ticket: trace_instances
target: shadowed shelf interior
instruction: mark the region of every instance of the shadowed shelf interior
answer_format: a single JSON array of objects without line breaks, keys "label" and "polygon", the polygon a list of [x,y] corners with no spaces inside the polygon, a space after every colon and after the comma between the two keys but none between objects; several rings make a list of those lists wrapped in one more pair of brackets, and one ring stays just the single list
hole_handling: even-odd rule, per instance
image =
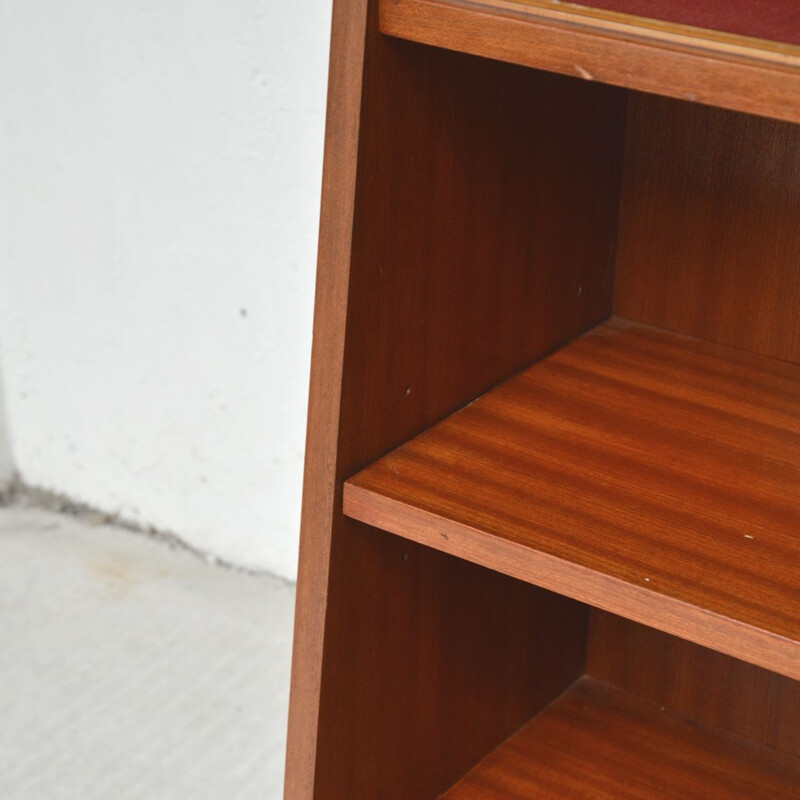
[{"label": "shadowed shelf interior", "polygon": [[796,760],[733,736],[713,734],[650,702],[588,678],[584,677],[444,795],[445,800],[481,800],[488,797],[527,800],[533,797],[713,797],[722,800],[746,800],[754,797],[795,798],[800,774]]},{"label": "shadowed shelf interior", "polygon": [[379,798],[796,798],[800,788],[800,127],[800,13],[787,2],[707,4],[626,0],[577,4],[534,0],[335,0],[286,787],[289,800]]}]

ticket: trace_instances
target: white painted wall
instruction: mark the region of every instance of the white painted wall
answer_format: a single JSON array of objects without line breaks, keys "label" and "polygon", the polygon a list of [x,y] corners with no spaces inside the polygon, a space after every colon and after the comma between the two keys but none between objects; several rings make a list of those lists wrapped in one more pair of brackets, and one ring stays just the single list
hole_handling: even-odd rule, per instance
[{"label": "white painted wall", "polygon": [[51,489],[137,522],[171,530],[191,544],[233,562],[291,577],[295,574],[331,0],[0,0],[0,361],[15,461],[24,482]]}]

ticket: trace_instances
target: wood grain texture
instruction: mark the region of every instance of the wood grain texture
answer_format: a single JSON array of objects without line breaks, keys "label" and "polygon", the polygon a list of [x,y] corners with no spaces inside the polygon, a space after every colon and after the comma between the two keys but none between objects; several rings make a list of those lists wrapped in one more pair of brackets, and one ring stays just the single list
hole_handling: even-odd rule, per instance
[{"label": "wood grain texture", "polygon": [[630,99],[615,292],[615,312],[623,316],[800,364],[800,126],[641,95],[632,95]]},{"label": "wood grain texture", "polygon": [[286,767],[284,793],[287,800],[309,800],[313,795],[316,772],[318,728],[331,524],[338,495],[334,471],[338,442],[338,427],[346,306],[349,281],[348,269],[352,235],[367,7],[366,0],[335,0],[333,7],[322,195],[312,357],[305,462],[298,576],[295,616]]},{"label": "wood grain texture", "polygon": [[326,643],[315,798],[428,798],[432,800],[568,686],[585,668],[587,609],[577,603],[447,555],[350,521],[348,527],[336,530],[333,546],[329,624],[333,629]]},{"label": "wood grain texture", "polygon": [[341,434],[348,447],[341,471],[347,476],[610,314],[624,139],[625,93],[618,90],[379,37],[375,44],[374,89],[369,95],[361,148],[347,327],[348,358],[343,386]]},{"label": "wood grain texture", "polygon": [[726,731],[765,746],[800,757],[800,682],[594,608],[590,615],[590,626],[587,673],[601,681],[638,695],[709,727]]},{"label": "wood grain texture", "polygon": [[709,797],[718,800],[753,800],[757,798],[795,800],[800,782],[800,760],[690,723],[656,705],[585,677],[495,752],[443,796],[443,800],[573,800],[577,798],[607,799],[678,800]]},{"label": "wood grain texture", "polygon": [[352,478],[345,488],[345,512],[360,520],[793,677],[800,677],[800,531],[800,367],[620,320],[613,320],[544,360]]},{"label": "wood grain texture", "polygon": [[[572,682],[585,668],[588,612],[580,603],[529,584],[534,582],[784,673],[798,677],[798,373],[794,367],[618,322],[568,347],[509,384],[368,468],[376,484],[348,483],[344,499],[353,516],[409,538],[392,535],[342,515],[344,479],[611,314],[627,93],[614,87],[523,68],[515,63],[800,121],[800,80],[794,54],[784,48],[741,43],[597,17],[592,23],[500,0],[475,4],[429,0],[382,0],[385,26],[458,53],[384,37],[378,32],[378,0],[335,1],[286,793],[288,799],[434,798]],[[689,254],[702,262],[702,230],[723,242],[715,276],[729,267],[749,307],[711,281],[703,298],[723,309],[702,335],[751,330],[733,343],[783,358],[796,346],[794,247],[796,141],[789,126],[683,116],[679,103],[663,113],[634,97],[628,151],[640,173],[626,173],[620,298],[636,281],[624,266],[649,235],[690,236]],[[706,709],[696,694],[666,681],[670,697],[725,727],[724,696],[749,686],[767,702],[794,701],[784,679],[762,680],[673,648],[670,663],[713,668],[725,678]],[[658,201],[643,194],[649,179],[640,179],[664,155],[681,191],[699,197],[704,224],[680,229],[677,209],[657,227]],[[647,127],[662,124],[723,138],[694,188],[675,141],[661,145]],[[740,709],[731,727],[790,752],[796,727]],[[769,262],[748,273],[740,251],[769,250]],[[722,241],[725,214],[754,239]],[[657,288],[635,293],[643,305],[658,310]],[[693,754],[717,765],[717,755],[698,744]],[[680,293],[669,302],[678,318],[688,297]],[[656,175],[653,192],[665,193],[671,178]],[[645,694],[652,684],[625,677],[619,678]],[[526,500],[533,487],[540,505],[534,516]],[[786,301],[774,289],[788,280]],[[663,268],[653,252],[653,276]],[[738,192],[730,210],[724,194]]]},{"label": "wood grain texture", "polygon": [[756,46],[756,40],[730,41],[727,37],[663,25],[643,24],[632,16],[621,20],[599,12],[590,15],[566,4],[488,0],[467,3],[460,0],[381,0],[381,29],[386,34],[421,43],[630,88],[796,122],[800,121],[800,56],[794,46],[776,50],[772,45]]},{"label": "wood grain texture", "polygon": [[[610,313],[623,141],[624,92],[380,37],[372,7],[367,22],[362,91],[359,97],[358,157],[351,240],[322,238],[311,395],[313,412],[310,423],[297,630],[306,628],[297,660],[291,735],[302,742],[304,777],[294,779],[287,798],[433,798],[584,670],[587,612],[577,604],[359,524],[341,515],[341,489],[344,478]],[[347,215],[353,154],[349,137],[344,151],[328,151],[325,161],[346,162],[337,180],[327,184],[322,206],[332,220]],[[334,66],[356,73],[355,60]],[[512,89],[497,93],[498,81]],[[324,619],[324,640],[316,626]]]}]

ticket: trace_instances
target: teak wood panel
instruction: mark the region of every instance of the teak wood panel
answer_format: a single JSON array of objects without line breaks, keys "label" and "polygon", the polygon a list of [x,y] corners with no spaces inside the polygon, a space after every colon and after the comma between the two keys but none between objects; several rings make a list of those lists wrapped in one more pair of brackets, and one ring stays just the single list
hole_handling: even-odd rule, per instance
[{"label": "teak wood panel", "polygon": [[601,681],[635,694],[715,729],[723,730],[768,747],[800,757],[800,682],[626,619],[593,608],[591,612],[587,664],[587,673]]},{"label": "teak wood panel", "polygon": [[564,3],[503,0],[381,0],[381,29],[389,35],[434,46],[638,90],[798,122],[800,118],[800,50],[796,47],[743,39],[666,24],[657,25],[635,17],[609,14]]},{"label": "teak wood panel", "polygon": [[615,312],[629,318],[800,364],[800,126],[635,93],[629,98],[627,136],[615,293]]},{"label": "teak wood panel", "polygon": [[583,671],[587,614],[581,605],[366,527],[341,516],[341,489],[344,478],[610,313],[624,123],[623,92],[379,37],[373,7],[336,2],[312,373],[286,788],[288,798],[435,797]]},{"label": "teak wood panel", "polygon": [[622,320],[613,320],[547,358],[350,479],[345,490],[345,512],[374,525],[796,678],[800,677],[800,431],[800,367]]},{"label": "teak wood panel", "polygon": [[573,800],[580,797],[595,800],[682,800],[686,798],[713,798],[717,800],[752,800],[756,798],[795,800],[800,782],[800,760],[697,725],[652,703],[585,677],[507,742],[485,758],[482,763],[444,795],[443,800]]}]

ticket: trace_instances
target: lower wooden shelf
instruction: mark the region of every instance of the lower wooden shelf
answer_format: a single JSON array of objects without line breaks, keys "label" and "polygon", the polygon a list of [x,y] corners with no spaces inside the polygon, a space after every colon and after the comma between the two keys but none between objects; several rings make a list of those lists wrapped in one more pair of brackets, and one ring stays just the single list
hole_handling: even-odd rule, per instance
[{"label": "lower wooden shelf", "polygon": [[800,673],[800,367],[623,320],[611,319],[373,464],[345,483],[344,512],[358,520],[797,679]]},{"label": "lower wooden shelf", "polygon": [[713,798],[720,800],[763,798],[797,798],[800,785],[800,760],[727,734],[701,727],[654,704],[585,676],[517,733],[480,762],[472,771],[442,796],[447,800],[527,800],[534,797],[540,800],[587,798],[617,800],[624,798],[660,799]]}]

